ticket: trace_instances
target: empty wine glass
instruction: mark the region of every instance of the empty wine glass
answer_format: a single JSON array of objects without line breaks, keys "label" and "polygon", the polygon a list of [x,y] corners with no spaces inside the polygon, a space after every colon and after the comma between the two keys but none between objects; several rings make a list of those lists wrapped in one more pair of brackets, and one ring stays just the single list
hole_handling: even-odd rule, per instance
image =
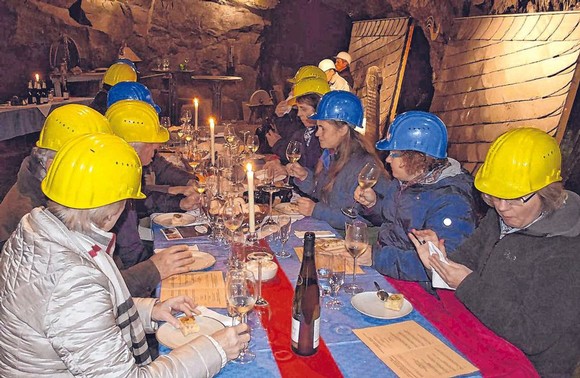
[{"label": "empty wine glass", "polygon": [[266,180],[267,184],[262,187],[262,190],[269,193],[269,213],[268,217],[264,223],[264,225],[269,225],[273,224],[277,225],[277,222],[273,218],[272,214],[273,210],[273,194],[279,191],[281,189],[276,186],[274,182],[275,176],[275,169],[272,167],[270,167],[265,170],[266,176]]},{"label": "empty wine glass", "polygon": [[255,251],[248,254],[247,257],[248,261],[252,260],[257,261],[258,267],[258,292],[257,299],[255,303],[256,306],[266,306],[270,303],[261,296],[262,278],[262,266],[265,261],[271,261],[273,258],[271,254],[264,250],[259,251]]},{"label": "empty wine glass", "polygon": [[[368,162],[361,170],[358,176],[358,182],[359,186],[363,189],[370,188],[376,184],[380,175],[380,170],[374,162]],[[351,206],[341,209],[342,213],[348,217],[352,218],[356,218],[358,216],[358,212],[355,207],[356,203],[353,198]]]},{"label": "empty wine glass", "polygon": [[181,120],[183,125],[189,125],[192,119],[192,115],[191,110],[187,108],[183,108],[181,114]]},{"label": "empty wine glass", "polygon": [[349,253],[353,258],[353,263],[352,282],[345,286],[345,292],[353,295],[362,292],[362,288],[356,284],[356,276],[357,258],[368,248],[368,235],[367,224],[361,221],[355,220],[354,221],[345,223],[345,229],[346,233],[345,238],[345,245]]},{"label": "empty wine glass", "polygon": [[[257,287],[253,272],[243,269],[234,269],[229,271],[226,276],[226,285],[227,299],[228,303],[239,316],[241,323],[247,323],[247,313],[252,310],[257,299]],[[244,364],[255,360],[255,353],[250,350],[249,345],[240,352],[240,355],[232,362]]]},{"label": "empty wine glass", "polygon": [[316,265],[318,278],[318,282],[320,287],[320,293],[322,297],[326,296],[330,293],[331,289],[329,281],[330,277],[332,273],[333,261],[333,254],[326,252],[320,252],[316,254]]},{"label": "empty wine glass", "polygon": [[[286,149],[286,156],[287,160],[291,163],[297,163],[300,159],[302,155],[303,151],[303,144],[299,141],[292,140],[294,141],[290,141]],[[289,188],[291,188],[290,184],[289,183],[290,177],[288,174],[286,181],[285,186]]]},{"label": "empty wine glass", "polygon": [[281,243],[282,247],[281,251],[275,253],[276,257],[284,259],[291,257],[291,254],[285,250],[287,241],[289,240],[291,227],[291,218],[287,215],[281,215],[278,217],[279,233],[279,239]]},{"label": "empty wine glass", "polygon": [[345,280],[346,266],[346,258],[343,256],[337,254],[332,256],[332,270],[330,273],[328,280],[329,280],[331,300],[328,301],[325,306],[330,309],[337,310],[343,307],[343,303],[337,298],[338,293]]},{"label": "empty wine glass", "polygon": [[244,218],[244,214],[243,209],[240,202],[232,198],[227,200],[222,208],[222,217],[224,222],[224,226],[230,231],[230,236],[229,241],[232,252],[230,259],[230,266],[235,266],[237,263],[235,254],[233,252],[233,240],[234,232],[242,225]]}]

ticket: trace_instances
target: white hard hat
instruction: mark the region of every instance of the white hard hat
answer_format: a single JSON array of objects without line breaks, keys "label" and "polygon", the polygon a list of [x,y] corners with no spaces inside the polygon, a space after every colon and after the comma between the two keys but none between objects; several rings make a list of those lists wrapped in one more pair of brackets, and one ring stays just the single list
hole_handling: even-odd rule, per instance
[{"label": "white hard hat", "polygon": [[323,59],[318,65],[318,66],[321,70],[326,72],[327,71],[331,69],[336,70],[335,63],[330,59]]},{"label": "white hard hat", "polygon": [[335,58],[338,58],[344,60],[350,65],[352,61],[352,57],[351,56],[348,52],[342,51],[335,56]]}]

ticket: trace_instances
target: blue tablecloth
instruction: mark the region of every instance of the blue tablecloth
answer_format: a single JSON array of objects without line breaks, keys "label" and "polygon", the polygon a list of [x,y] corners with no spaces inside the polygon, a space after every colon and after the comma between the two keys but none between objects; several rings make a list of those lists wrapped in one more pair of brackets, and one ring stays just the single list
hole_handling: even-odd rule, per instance
[{"label": "blue tablecloth", "polygon": [[[346,305],[340,310],[330,310],[322,306],[321,325],[321,335],[340,369],[345,377],[395,377],[394,372],[385,365],[351,330],[355,329],[390,324],[412,319],[429,331],[456,352],[462,355],[449,341],[445,339],[436,328],[420,314],[414,310],[408,315],[399,319],[389,320],[375,319],[358,312],[350,303],[351,296],[341,291],[338,298]],[[251,344],[257,356],[255,361],[246,365],[229,364],[220,372],[219,377],[237,377],[241,375],[255,377],[279,377],[280,373],[275,359],[269,346],[266,335],[264,330],[257,327],[252,334],[253,340]],[[211,253],[216,257],[217,263],[212,269],[226,270],[224,262],[228,254],[227,249],[222,246],[217,246],[209,243],[210,239],[198,240],[203,243],[197,243],[186,239],[181,241],[187,244],[198,244],[200,250]],[[379,282],[386,290],[391,292],[395,291],[374,268],[364,267],[365,275],[357,275],[357,282],[367,291],[374,291],[373,281]],[[280,265],[294,286],[300,267],[300,262],[294,252],[291,258],[279,260]],[[294,223],[293,230],[333,230],[327,223],[307,217]],[[155,225],[154,230],[154,242],[157,249],[178,243],[167,241]],[[288,249],[302,245],[303,240],[295,237],[293,232],[287,244]],[[273,251],[280,250],[281,246],[277,241],[270,245]],[[300,358],[294,355],[281,356],[281,358]],[[255,315],[250,317],[250,323],[257,321]],[[168,349],[161,347],[161,353],[167,353]],[[480,377],[479,372],[468,377]],[[346,282],[350,282],[350,277],[346,277]]]}]

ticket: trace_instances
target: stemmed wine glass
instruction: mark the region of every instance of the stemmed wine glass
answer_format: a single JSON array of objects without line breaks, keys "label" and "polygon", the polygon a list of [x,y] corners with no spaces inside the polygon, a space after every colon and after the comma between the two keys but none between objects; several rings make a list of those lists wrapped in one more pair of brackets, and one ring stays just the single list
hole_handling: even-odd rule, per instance
[{"label": "stemmed wine glass", "polygon": [[[293,140],[289,142],[289,143],[286,149],[286,157],[289,163],[297,163],[300,159],[302,155],[303,149],[303,144],[299,141]],[[293,187],[289,183],[290,175],[288,175],[286,180],[285,187],[289,188]]]},{"label": "stemmed wine glass", "polygon": [[356,284],[356,274],[357,258],[368,248],[368,235],[367,224],[358,220],[345,223],[345,229],[346,233],[345,240],[345,245],[348,251],[353,258],[353,262],[352,283],[345,285],[345,292],[353,295],[362,292],[362,288]]},{"label": "stemmed wine glass", "polygon": [[329,275],[328,279],[330,287],[330,293],[331,299],[326,303],[326,307],[330,309],[337,310],[343,307],[343,303],[337,298],[338,293],[345,280],[346,264],[346,259],[344,256],[338,255],[332,255],[332,269]]},{"label": "stemmed wine glass", "polygon": [[192,115],[191,110],[187,108],[183,108],[181,114],[181,120],[183,125],[189,125],[192,119]]},{"label": "stemmed wine glass", "polygon": [[256,152],[259,148],[259,138],[257,135],[249,134],[245,136],[245,140],[244,141],[246,149],[251,152],[250,158],[254,158]]},{"label": "stemmed wine glass", "polygon": [[252,260],[257,261],[258,267],[258,292],[257,299],[255,303],[256,306],[266,306],[269,304],[268,301],[261,296],[262,278],[262,268],[264,261],[272,261],[272,255],[266,251],[260,250],[262,251],[256,251],[252,252],[247,255],[247,259],[250,261]]},{"label": "stemmed wine glass", "polygon": [[279,239],[282,245],[281,251],[275,253],[276,257],[284,259],[291,257],[291,254],[285,250],[287,241],[289,240],[291,227],[291,218],[287,215],[281,215],[278,217],[279,231]]},{"label": "stemmed wine glass", "polygon": [[232,252],[230,260],[230,266],[235,266],[238,262],[233,251],[234,247],[233,245],[234,233],[239,229],[243,222],[244,218],[244,214],[243,209],[240,203],[236,201],[232,198],[227,200],[222,209],[222,215],[224,222],[225,227],[230,231],[230,236],[229,240],[230,244],[230,248]]},{"label": "stemmed wine glass", "polygon": [[[360,172],[358,176],[358,183],[361,188],[364,189],[373,187],[377,182],[380,175],[380,170],[374,162],[367,162]],[[356,203],[353,198],[352,205],[346,208],[341,208],[342,213],[346,216],[350,218],[355,218],[358,216],[358,212],[355,207]]]},{"label": "stemmed wine glass", "polygon": [[[229,304],[240,317],[241,323],[247,323],[247,313],[252,310],[257,299],[257,287],[253,272],[243,269],[234,269],[229,271],[226,276],[226,282],[227,300]],[[242,364],[251,362],[255,359],[256,355],[246,346],[240,353],[238,357],[231,361]]]},{"label": "stemmed wine glass", "polygon": [[[262,187],[262,190],[269,193],[269,214],[267,220],[263,224],[262,228],[269,226],[274,226],[278,227],[278,223],[273,219],[273,194],[280,190],[274,183],[275,175],[275,171],[273,167],[270,167],[265,170],[266,174],[266,178],[267,184]],[[275,230],[278,231],[278,229]]]},{"label": "stemmed wine glass", "polygon": [[234,141],[236,137],[236,133],[231,125],[232,124],[226,123],[224,129],[224,137],[228,145],[231,145]]}]

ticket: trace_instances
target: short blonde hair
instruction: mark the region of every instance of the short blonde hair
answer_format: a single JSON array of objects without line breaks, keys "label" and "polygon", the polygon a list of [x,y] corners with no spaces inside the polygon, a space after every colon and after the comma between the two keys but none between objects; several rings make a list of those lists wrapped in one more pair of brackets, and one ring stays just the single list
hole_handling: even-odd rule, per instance
[{"label": "short blonde hair", "polygon": [[554,182],[541,189],[537,191],[538,196],[542,199],[543,211],[547,213],[552,212],[562,207],[566,200],[568,196],[567,192],[565,191],[563,183],[560,181]]},{"label": "short blonde hair", "polygon": [[47,206],[50,212],[56,216],[66,227],[73,231],[85,233],[91,230],[91,223],[100,228],[104,225],[108,217],[117,213],[125,206],[126,200],[123,200],[99,207],[90,209],[76,209],[67,207],[59,204],[53,201],[49,200]]}]

